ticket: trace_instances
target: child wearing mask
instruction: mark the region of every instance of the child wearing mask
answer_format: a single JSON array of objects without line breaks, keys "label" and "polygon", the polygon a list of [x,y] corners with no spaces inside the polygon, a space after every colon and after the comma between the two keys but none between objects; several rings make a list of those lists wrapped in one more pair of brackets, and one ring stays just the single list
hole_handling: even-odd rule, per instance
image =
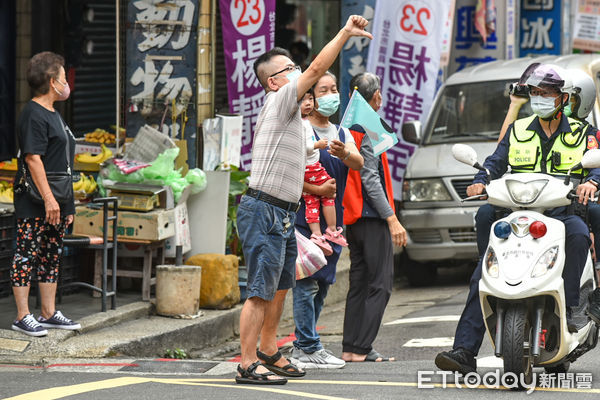
[{"label": "child wearing mask", "polygon": [[[305,218],[312,233],[310,240],[320,247],[326,257],[333,253],[331,245],[327,242],[328,240],[343,246],[347,246],[346,240],[341,233],[343,228],[337,226],[334,198],[329,198],[303,192],[302,196],[305,202],[306,206]],[[325,150],[328,145],[328,141],[324,138],[317,140],[312,127],[307,118],[315,107],[315,102],[313,89],[310,89],[304,96],[301,103],[301,111],[303,127],[306,143],[307,158],[304,181],[307,183],[319,186],[331,178],[319,161],[320,157],[320,150]],[[324,235],[321,231],[320,222],[319,204],[323,210],[323,215],[328,226]]]}]

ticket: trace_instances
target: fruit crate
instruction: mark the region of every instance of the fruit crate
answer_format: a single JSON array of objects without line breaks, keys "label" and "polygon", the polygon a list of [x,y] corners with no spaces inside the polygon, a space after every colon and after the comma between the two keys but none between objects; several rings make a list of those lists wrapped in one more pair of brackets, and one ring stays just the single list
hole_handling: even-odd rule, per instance
[{"label": "fruit crate", "polygon": [[[80,272],[81,274],[81,261],[79,256],[78,258],[78,251],[71,249],[67,256],[63,254],[61,269],[59,279],[60,279],[59,286],[72,282],[76,282],[81,281]],[[79,292],[80,288],[75,286],[72,286],[61,289],[63,295],[75,293]]]},{"label": "fruit crate", "polygon": [[0,257],[0,298],[7,297],[12,293],[12,288],[11,288],[9,275],[13,257],[11,256],[4,257]]},{"label": "fruit crate", "polygon": [[0,258],[13,255],[15,247],[15,235],[16,221],[13,213],[0,215]]}]

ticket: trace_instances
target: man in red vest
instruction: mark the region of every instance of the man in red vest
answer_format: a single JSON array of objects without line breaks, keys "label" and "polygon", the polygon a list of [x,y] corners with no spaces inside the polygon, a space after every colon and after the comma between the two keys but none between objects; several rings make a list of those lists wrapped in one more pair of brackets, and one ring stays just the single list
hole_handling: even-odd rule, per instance
[{"label": "man in red vest", "polygon": [[[351,263],[350,274],[350,285],[346,302],[343,338],[343,351],[342,358],[347,362],[378,361],[394,361],[394,357],[384,357],[372,348],[372,344],[376,337],[392,290],[393,280],[393,245],[404,246],[407,240],[406,232],[395,215],[392,185],[386,154],[374,155],[372,143],[361,125],[354,125],[349,129],[364,160],[364,167],[359,171],[349,170],[343,203],[344,207],[344,223],[347,227],[347,238],[349,246]],[[379,77],[371,73],[362,73],[353,77],[350,83],[351,93],[356,88],[374,110],[378,110],[382,102]]]}]

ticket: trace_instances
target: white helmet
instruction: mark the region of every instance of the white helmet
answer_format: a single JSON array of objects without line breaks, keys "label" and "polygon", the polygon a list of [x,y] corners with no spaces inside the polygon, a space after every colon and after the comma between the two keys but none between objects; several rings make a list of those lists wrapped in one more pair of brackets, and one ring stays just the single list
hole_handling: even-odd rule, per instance
[{"label": "white helmet", "polygon": [[585,119],[591,111],[594,105],[596,98],[596,88],[593,79],[585,72],[579,69],[569,69],[569,74],[573,83],[573,89],[572,87],[571,95],[575,101],[575,105],[572,108],[572,115],[580,119]]}]

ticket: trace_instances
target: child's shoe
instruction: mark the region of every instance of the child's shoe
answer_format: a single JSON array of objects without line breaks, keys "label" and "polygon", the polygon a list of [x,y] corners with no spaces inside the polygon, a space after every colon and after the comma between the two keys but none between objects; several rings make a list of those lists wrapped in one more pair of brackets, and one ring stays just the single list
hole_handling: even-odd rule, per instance
[{"label": "child's shoe", "polygon": [[313,233],[310,238],[310,240],[314,243],[322,250],[324,255],[328,256],[334,253],[331,247],[327,242],[323,236],[317,236],[317,235]]},{"label": "child's shoe", "polygon": [[336,231],[333,231],[329,228],[327,228],[325,233],[323,236],[325,239],[337,244],[343,247],[347,247],[349,245],[348,244],[346,240],[342,234],[343,230],[341,227],[337,227]]}]

